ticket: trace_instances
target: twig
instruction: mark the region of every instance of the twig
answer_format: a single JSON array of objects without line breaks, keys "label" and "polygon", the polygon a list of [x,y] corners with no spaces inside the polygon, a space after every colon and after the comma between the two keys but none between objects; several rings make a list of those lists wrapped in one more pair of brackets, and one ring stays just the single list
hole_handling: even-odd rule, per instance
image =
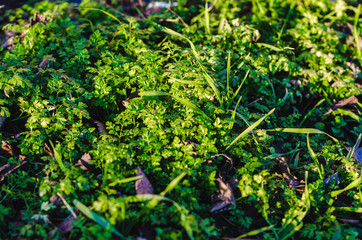
[{"label": "twig", "polygon": [[57,193],[57,194],[63,202],[64,204],[70,212],[74,218],[77,218],[77,216],[74,212],[70,206],[62,196],[60,193]]}]

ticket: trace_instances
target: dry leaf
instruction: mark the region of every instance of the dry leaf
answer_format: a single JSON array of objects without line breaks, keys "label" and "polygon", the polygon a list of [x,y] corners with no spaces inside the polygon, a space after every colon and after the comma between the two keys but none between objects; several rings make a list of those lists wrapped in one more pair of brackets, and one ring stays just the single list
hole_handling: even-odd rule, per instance
[{"label": "dry leaf", "polygon": [[45,12],[44,14],[39,14],[36,12],[35,11],[34,16],[31,20],[30,18],[30,25],[33,25],[37,23],[42,23],[46,25],[49,20],[46,16]]},{"label": "dry leaf", "polygon": [[142,194],[153,194],[154,192],[154,190],[151,184],[146,176],[140,167],[137,167],[137,171],[138,170],[136,175],[139,176],[143,177],[137,180],[136,179],[135,185],[136,193],[137,195]]},{"label": "dry leaf", "polygon": [[73,229],[72,222],[76,222],[76,218],[72,215],[71,216],[58,224],[57,223],[57,228],[64,234],[68,232]]},{"label": "dry leaf", "polygon": [[1,148],[1,154],[3,155],[7,155],[4,157],[15,157],[16,155],[13,147],[9,141],[1,140],[2,145]]},{"label": "dry leaf", "polygon": [[[356,162],[362,163],[362,148],[356,148],[353,153],[352,156],[358,161]],[[346,148],[349,152],[352,148],[350,147],[346,147]]]},{"label": "dry leaf", "polygon": [[3,43],[1,47],[4,49],[10,47],[12,47],[14,44],[14,37],[10,37],[9,40],[8,38],[4,44]]},{"label": "dry leaf", "polygon": [[357,104],[358,100],[355,96],[352,96],[346,99],[341,100],[337,102],[330,108],[328,112],[323,115],[327,115],[329,114],[335,110],[339,108],[342,108],[346,106],[355,106]]},{"label": "dry leaf", "polygon": [[349,219],[345,219],[337,218],[338,220],[344,223],[357,224],[361,221],[359,220]]},{"label": "dry leaf", "polygon": [[39,68],[43,69],[48,65],[49,61],[49,59],[53,57],[51,54],[50,56],[46,58],[39,64]]},{"label": "dry leaf", "polygon": [[300,184],[297,180],[297,178],[290,173],[290,168],[289,170],[288,164],[284,157],[279,157],[275,158],[275,162],[276,160],[279,164],[281,171],[283,177],[285,182],[289,185],[287,186],[294,188],[300,185]]},{"label": "dry leaf", "polygon": [[232,168],[233,164],[233,159],[225,154],[214,154],[216,155],[212,155],[211,158],[212,160],[219,156],[221,156],[225,158],[226,158],[227,162],[228,160]]},{"label": "dry leaf", "polygon": [[14,163],[8,164],[3,165],[5,166],[0,167],[0,182],[1,182],[6,178],[4,177],[8,175],[20,167],[28,162],[29,161],[25,161],[26,157],[22,155],[21,154],[21,159],[19,155],[19,158],[21,161],[20,165],[18,165]]},{"label": "dry leaf", "polygon": [[224,182],[220,177],[216,181],[218,182],[218,186],[219,190],[212,196],[211,197],[211,201],[213,204],[213,208],[209,211],[212,213],[216,213],[223,212],[229,210],[230,205],[236,205],[236,203],[233,192],[229,184]]},{"label": "dry leaf", "polygon": [[338,177],[339,172],[337,172],[333,174],[324,180],[324,184],[332,183],[335,182],[333,183],[339,184],[340,182],[339,178]]},{"label": "dry leaf", "polygon": [[78,160],[77,164],[74,165],[74,167],[79,167],[83,170],[88,171],[86,170],[91,170],[91,166],[90,163],[92,159],[89,153],[85,153],[81,158],[81,159]]},{"label": "dry leaf", "polygon": [[93,121],[97,126],[100,133],[107,133],[107,130],[105,126],[102,122],[92,119]]}]

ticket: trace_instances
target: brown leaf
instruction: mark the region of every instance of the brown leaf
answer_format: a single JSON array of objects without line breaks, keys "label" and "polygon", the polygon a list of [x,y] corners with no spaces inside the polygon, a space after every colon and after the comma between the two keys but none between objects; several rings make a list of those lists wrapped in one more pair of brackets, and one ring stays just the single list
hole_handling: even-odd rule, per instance
[{"label": "brown leaf", "polygon": [[1,140],[2,145],[1,148],[1,153],[2,155],[6,155],[5,157],[9,158],[10,157],[15,157],[16,155],[14,148],[10,142],[5,140]]},{"label": "brown leaf", "polygon": [[10,37],[9,40],[8,38],[4,44],[2,44],[1,48],[6,49],[4,48],[12,47],[14,44],[14,37]]},{"label": "brown leaf", "polygon": [[361,221],[360,220],[348,219],[337,218],[338,220],[344,223],[357,224]]},{"label": "brown leaf", "polygon": [[92,159],[89,153],[86,153],[81,157],[82,158],[78,160],[77,164],[74,165],[74,167],[79,167],[83,170],[88,171],[86,170],[91,170],[90,163]]},{"label": "brown leaf", "polygon": [[34,16],[31,20],[30,18],[30,25],[35,25],[33,24],[40,23],[47,24],[47,23],[49,20],[46,16],[45,12],[44,14],[39,14],[36,12],[35,11]]},{"label": "brown leaf", "polygon": [[49,61],[49,59],[53,57],[51,54],[50,56],[46,58],[39,64],[39,68],[43,69],[48,65]]},{"label": "brown leaf", "polygon": [[137,167],[137,171],[138,170],[136,175],[139,176],[143,177],[137,180],[136,179],[135,185],[136,193],[137,195],[142,194],[153,194],[154,192],[154,190],[151,184],[146,176],[140,167]]},{"label": "brown leaf", "polygon": [[214,194],[211,197],[211,201],[213,204],[213,208],[209,211],[212,213],[216,213],[223,212],[229,210],[231,204],[232,205],[236,205],[236,203],[234,195],[232,189],[229,184],[224,182],[221,178],[219,178],[215,180],[218,182],[218,186],[219,190]]},{"label": "brown leaf", "polygon": [[93,119],[93,121],[97,126],[100,133],[107,133],[107,130],[104,124],[101,122]]},{"label": "brown leaf", "polygon": [[5,164],[4,166],[0,167],[0,182],[1,182],[6,178],[4,177],[8,175],[20,167],[28,162],[29,161],[25,161],[26,157],[23,155],[21,155],[21,159],[19,156],[19,158],[21,161],[20,165],[14,164],[16,163]]},{"label": "brown leaf", "polygon": [[227,162],[228,160],[232,168],[233,164],[233,159],[225,154],[214,154],[216,155],[212,155],[211,158],[212,160],[216,158],[217,157],[221,156],[225,158],[226,158]]},{"label": "brown leaf", "polygon": [[58,224],[57,223],[57,228],[64,234],[68,232],[73,229],[72,223],[76,221],[76,219],[72,214],[71,216]]},{"label": "brown leaf", "polygon": [[352,96],[346,99],[343,99],[337,102],[330,108],[328,112],[323,115],[327,115],[329,114],[335,110],[339,108],[342,108],[348,106],[355,106],[357,104],[358,100],[355,96]]},{"label": "brown leaf", "polygon": [[338,177],[339,172],[337,172],[333,174],[324,180],[324,184],[333,183],[333,182],[339,184],[340,182],[340,181]]},{"label": "brown leaf", "polygon": [[[362,163],[362,148],[356,148],[353,153],[352,155],[354,159],[358,161],[356,162]],[[353,148],[349,147],[347,147],[345,148],[349,151]]]},{"label": "brown leaf", "polygon": [[289,185],[287,186],[294,188],[300,185],[300,184],[297,180],[297,178],[290,173],[290,168],[289,170],[288,164],[284,157],[279,157],[275,158],[275,162],[276,160],[279,164],[281,171],[283,177],[285,182]]}]

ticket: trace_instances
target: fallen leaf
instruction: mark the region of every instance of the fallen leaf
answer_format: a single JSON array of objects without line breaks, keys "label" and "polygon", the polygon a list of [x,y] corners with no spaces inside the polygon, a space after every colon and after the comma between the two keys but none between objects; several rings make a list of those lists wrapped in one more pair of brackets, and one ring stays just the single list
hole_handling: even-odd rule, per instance
[{"label": "fallen leaf", "polygon": [[359,220],[349,219],[345,219],[337,218],[338,220],[344,223],[357,224],[361,221]]},{"label": "fallen leaf", "polygon": [[212,213],[218,213],[222,212],[227,211],[230,209],[230,205],[236,205],[236,203],[232,189],[229,184],[224,182],[221,178],[216,179],[217,183],[218,181],[218,186],[219,190],[214,194],[211,197],[211,201],[213,204],[213,208],[209,211]]},{"label": "fallen leaf", "polygon": [[72,223],[76,221],[76,219],[72,214],[71,216],[67,218],[58,224],[56,225],[59,230],[64,234],[68,232],[73,229],[73,227]]},{"label": "fallen leaf", "polygon": [[[359,148],[355,149],[352,155],[354,159],[358,161],[356,162],[362,163],[362,148]],[[349,151],[353,148],[349,147],[347,147],[345,148]]]},{"label": "fallen leaf", "polygon": [[227,159],[227,162],[228,160],[232,168],[233,164],[233,159],[225,154],[214,154],[216,155],[212,155],[211,158],[212,160],[219,156],[221,156]]},{"label": "fallen leaf", "polygon": [[5,140],[1,140],[2,145],[1,146],[1,155],[6,155],[5,157],[9,158],[10,157],[15,157],[16,155],[14,148],[10,142]]},{"label": "fallen leaf", "polygon": [[8,175],[20,167],[27,163],[26,158],[24,155],[20,155],[19,158],[21,160],[20,165],[18,165],[14,163],[8,164],[3,165],[5,166],[0,167],[0,182],[2,182],[5,178]]},{"label": "fallen leaf", "polygon": [[346,64],[351,70],[353,75],[352,75],[354,79],[357,79],[358,77],[358,73],[360,73],[360,67],[358,65],[358,60],[353,60],[355,61],[347,62]]},{"label": "fallen leaf", "polygon": [[6,40],[4,44],[2,44],[1,48],[3,48],[3,49],[12,47],[14,44],[14,37],[10,37],[10,38]]},{"label": "fallen leaf", "polygon": [[107,133],[107,130],[105,126],[102,122],[92,119],[95,124],[97,125],[98,129],[99,132],[102,133]]},{"label": "fallen leaf", "polygon": [[35,11],[34,16],[31,20],[30,18],[30,24],[31,26],[37,23],[42,23],[46,25],[49,20],[48,18],[47,18],[45,13],[43,14],[39,14],[36,12]]},{"label": "fallen leaf", "polygon": [[50,56],[49,56],[42,61],[39,65],[39,68],[43,69],[48,65],[49,61],[49,59],[53,57],[51,54]]},{"label": "fallen leaf", "polygon": [[288,185],[289,187],[294,188],[300,185],[299,181],[297,181],[297,178],[290,173],[290,170],[287,162],[283,156],[282,157],[278,157],[273,160],[277,161],[279,163],[280,169],[284,180]]},{"label": "fallen leaf", "polygon": [[85,153],[81,158],[81,159],[78,160],[77,164],[74,165],[74,167],[79,167],[83,170],[88,171],[86,170],[91,170],[91,166],[90,163],[92,159],[89,153]]},{"label": "fallen leaf", "polygon": [[334,183],[339,184],[340,182],[339,178],[338,177],[339,172],[337,172],[333,174],[324,180],[324,184]]},{"label": "fallen leaf", "polygon": [[329,114],[335,110],[339,108],[342,108],[348,106],[355,106],[357,104],[358,100],[355,96],[352,96],[346,99],[343,99],[337,102],[330,108],[328,112],[323,115],[327,115]]},{"label": "fallen leaf", "polygon": [[154,190],[150,182],[140,167],[137,167],[137,171],[138,170],[136,175],[139,176],[143,177],[137,180],[136,179],[135,185],[136,193],[137,195],[142,194],[153,194],[154,192]]}]

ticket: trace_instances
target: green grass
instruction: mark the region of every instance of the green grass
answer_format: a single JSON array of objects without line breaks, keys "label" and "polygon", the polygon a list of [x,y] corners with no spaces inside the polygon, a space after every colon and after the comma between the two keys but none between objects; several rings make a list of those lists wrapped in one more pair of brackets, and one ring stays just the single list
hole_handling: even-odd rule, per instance
[{"label": "green grass", "polygon": [[[354,159],[360,152],[362,105],[357,103],[343,105],[339,101],[354,96],[360,99],[361,63],[361,6],[355,1],[306,0],[200,1],[178,1],[178,6],[148,15],[141,6],[127,11],[113,1],[106,5],[101,1],[84,0],[79,6],[64,2],[32,1],[18,9],[9,10],[0,17],[2,36],[7,32],[15,34],[14,45],[0,49],[0,115],[6,117],[0,133],[3,141],[0,156],[0,238],[5,239],[170,239],[360,239],[362,234],[361,159]],[[47,22],[30,20],[36,13],[46,15]],[[140,195],[136,187],[141,185],[150,191]],[[137,169],[142,169],[147,178],[140,177]],[[41,64],[47,58],[47,65]]]}]

